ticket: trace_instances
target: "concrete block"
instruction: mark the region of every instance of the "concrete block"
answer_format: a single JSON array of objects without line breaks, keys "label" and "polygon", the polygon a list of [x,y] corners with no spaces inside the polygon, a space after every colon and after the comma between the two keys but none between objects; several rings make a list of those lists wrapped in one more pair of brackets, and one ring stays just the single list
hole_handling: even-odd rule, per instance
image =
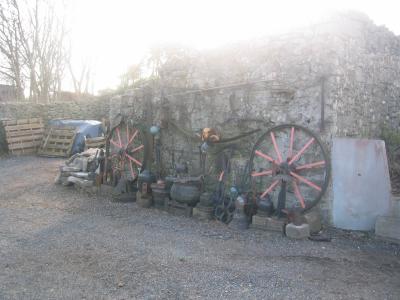
[{"label": "concrete block", "polygon": [[310,233],[313,234],[320,232],[321,228],[322,229],[321,219],[321,215],[318,210],[313,210],[311,211],[306,213],[304,216],[308,225],[309,225],[310,229]]},{"label": "concrete block", "polygon": [[305,239],[309,237],[310,235],[310,226],[307,224],[303,224],[298,226],[293,224],[294,223],[290,223],[286,225],[286,236],[290,238],[297,239]]},{"label": "concrete block", "polygon": [[375,234],[379,237],[385,238],[400,243],[400,217],[394,217],[380,216],[382,217],[378,217],[375,226]]},{"label": "concrete block", "polygon": [[333,138],[332,145],[332,175],[333,198],[332,207],[333,225],[338,228],[344,229],[368,231],[373,230],[377,216],[389,215],[391,211],[391,202],[390,181],[385,144],[383,140],[378,140],[351,138]]},{"label": "concrete block", "polygon": [[280,219],[276,218],[268,217],[264,216],[254,215],[252,218],[252,228],[262,229],[263,230],[274,231],[283,233],[284,231],[285,224],[287,223],[287,219],[283,218]]}]

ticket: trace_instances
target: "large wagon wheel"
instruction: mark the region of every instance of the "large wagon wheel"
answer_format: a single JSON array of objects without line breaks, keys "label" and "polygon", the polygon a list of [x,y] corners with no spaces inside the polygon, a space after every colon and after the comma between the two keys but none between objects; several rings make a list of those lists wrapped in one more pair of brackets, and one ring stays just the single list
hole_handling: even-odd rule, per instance
[{"label": "large wagon wheel", "polygon": [[108,140],[109,146],[109,152],[108,159],[112,172],[112,176],[115,182],[122,178],[123,180],[132,182],[136,180],[143,167],[145,152],[145,145],[144,138],[140,129],[128,120],[122,120],[119,125],[118,125],[111,130]]},{"label": "large wagon wheel", "polygon": [[271,200],[275,208],[278,215],[282,215],[282,209],[289,211],[305,211],[316,205],[326,190],[329,182],[329,162],[323,146],[319,138],[309,130],[301,126],[289,124],[285,124],[271,128],[258,139],[253,149],[250,160],[250,173],[253,191],[258,199],[266,198]]}]

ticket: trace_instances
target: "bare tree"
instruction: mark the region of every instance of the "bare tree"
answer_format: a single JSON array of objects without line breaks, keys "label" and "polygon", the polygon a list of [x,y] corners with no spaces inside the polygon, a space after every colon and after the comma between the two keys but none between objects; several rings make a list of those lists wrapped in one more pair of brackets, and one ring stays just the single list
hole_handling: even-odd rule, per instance
[{"label": "bare tree", "polygon": [[57,91],[61,91],[61,86],[62,78],[68,57],[65,46],[66,38],[66,32],[64,20],[57,15],[54,7],[47,2],[36,0],[35,5],[27,8],[27,18],[30,22],[24,27],[21,26],[21,36],[23,37],[25,56],[29,67],[30,81],[30,96],[37,101],[42,101],[49,102],[51,98],[51,93]]},{"label": "bare tree", "polygon": [[9,74],[15,85],[20,84],[22,91],[23,85],[23,78],[22,74],[25,73],[29,83],[29,98],[34,101],[38,101],[49,102],[54,94],[61,90],[61,85],[65,67],[68,57],[65,44],[67,34],[64,19],[58,16],[54,7],[51,3],[43,0],[36,0],[33,2],[23,2],[23,4],[16,0],[6,0],[6,5],[1,5],[1,21],[2,35],[3,39],[0,39],[0,44],[6,51],[1,51],[8,61],[7,67],[9,72],[2,71]]},{"label": "bare tree", "polygon": [[11,83],[15,87],[17,100],[23,99],[24,82],[23,73],[24,64],[21,51],[22,45],[19,28],[19,12],[15,1],[7,0],[3,3],[0,3],[0,60],[0,74],[6,81]]},{"label": "bare tree", "polygon": [[142,67],[141,63],[137,64],[134,64],[128,67],[127,71],[121,76],[121,81],[120,88],[124,89],[130,87],[134,86],[134,85],[137,81],[141,79],[142,75]]},{"label": "bare tree", "polygon": [[68,62],[68,65],[70,73],[74,87],[75,92],[77,95],[88,94],[89,92],[89,88],[92,81],[92,65],[89,59],[85,59],[84,61],[83,59],[79,72],[75,72],[72,67],[71,61]]},{"label": "bare tree", "polygon": [[137,64],[131,65],[121,77],[120,89],[132,88],[138,84],[142,84],[149,81],[163,83],[169,74],[178,71],[181,78],[187,78],[188,74],[189,74],[195,52],[192,50],[181,45],[175,44],[161,44],[150,48],[147,55]]}]

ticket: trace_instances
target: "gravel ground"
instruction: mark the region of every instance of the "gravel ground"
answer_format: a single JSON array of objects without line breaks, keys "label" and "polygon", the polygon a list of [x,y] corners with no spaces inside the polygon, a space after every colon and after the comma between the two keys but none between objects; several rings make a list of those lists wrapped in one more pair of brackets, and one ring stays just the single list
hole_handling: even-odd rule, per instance
[{"label": "gravel ground", "polygon": [[155,209],[140,208],[134,203],[115,203],[104,197],[89,196],[72,188],[53,185],[53,179],[62,160],[31,157],[0,157],[0,299],[201,299],[259,299],[263,298],[294,299],[347,299],[400,299],[400,249],[398,245],[377,241],[371,236],[331,230],[332,242],[292,241],[278,234],[251,230],[236,232],[217,222],[202,222],[189,218],[173,216]]}]

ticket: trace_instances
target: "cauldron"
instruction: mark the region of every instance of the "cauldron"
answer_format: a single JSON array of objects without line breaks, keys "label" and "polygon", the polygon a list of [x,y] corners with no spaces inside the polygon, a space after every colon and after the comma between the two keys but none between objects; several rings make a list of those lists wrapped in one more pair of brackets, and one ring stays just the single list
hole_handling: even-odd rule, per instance
[{"label": "cauldron", "polygon": [[180,181],[175,181],[172,186],[171,189],[170,194],[172,199],[180,203],[189,205],[190,206],[195,206],[199,200],[200,194],[199,184],[198,182],[188,181],[184,182]]}]

